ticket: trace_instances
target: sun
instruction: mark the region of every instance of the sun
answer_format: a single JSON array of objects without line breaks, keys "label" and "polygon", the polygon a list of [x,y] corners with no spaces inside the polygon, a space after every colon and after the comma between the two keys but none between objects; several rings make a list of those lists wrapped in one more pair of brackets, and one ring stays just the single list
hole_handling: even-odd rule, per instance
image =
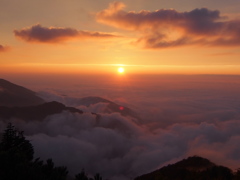
[{"label": "sun", "polygon": [[125,69],[123,67],[119,67],[118,70],[118,71],[120,74],[124,73]]}]

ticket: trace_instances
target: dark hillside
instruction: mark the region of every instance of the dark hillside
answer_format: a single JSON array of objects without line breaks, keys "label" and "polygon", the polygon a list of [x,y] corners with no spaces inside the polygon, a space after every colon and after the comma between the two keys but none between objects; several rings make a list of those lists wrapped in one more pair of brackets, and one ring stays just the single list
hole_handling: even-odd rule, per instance
[{"label": "dark hillside", "polygon": [[216,165],[207,159],[201,157],[195,156],[194,156],[183,160],[171,165],[166,166],[160,169],[150,173],[135,178],[135,180],[229,180],[234,179],[234,177],[233,173],[229,168],[222,166],[220,166]]},{"label": "dark hillside", "polygon": [[50,115],[60,113],[63,111],[68,111],[74,113],[78,113],[82,114],[83,113],[82,111],[72,107],[67,107],[64,105],[58,102],[50,102],[35,106],[17,107],[8,107],[0,106],[0,118],[7,119],[13,118],[17,118],[22,119],[27,121],[34,120],[41,120]]},{"label": "dark hillside", "polygon": [[0,106],[6,106],[10,107],[19,106],[27,106],[38,105],[44,103],[44,100],[36,95],[36,93],[23,87],[16,85],[10,82],[3,79],[0,79]]}]

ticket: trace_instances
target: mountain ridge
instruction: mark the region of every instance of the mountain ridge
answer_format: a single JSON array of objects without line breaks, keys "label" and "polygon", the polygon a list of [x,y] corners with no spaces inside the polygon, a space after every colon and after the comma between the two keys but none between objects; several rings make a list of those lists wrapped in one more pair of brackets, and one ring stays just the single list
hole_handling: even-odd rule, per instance
[{"label": "mountain ridge", "polygon": [[80,110],[73,107],[68,107],[61,103],[54,101],[53,102],[49,102],[34,106],[16,107],[10,107],[0,106],[0,118],[7,119],[13,118],[17,118],[22,119],[27,121],[34,120],[41,120],[47,117],[47,116],[63,112],[64,111],[69,111],[69,112],[82,114],[83,112]]},{"label": "mountain ridge", "polygon": [[149,173],[137,177],[133,180],[229,180],[234,179],[234,174],[231,169],[230,169],[226,167],[217,165],[213,163],[209,160],[205,158],[203,158],[199,156],[192,156],[175,163],[176,164],[171,164]]},{"label": "mountain ridge", "polygon": [[2,79],[0,79],[0,106],[13,107],[20,106],[24,107],[25,106],[37,105],[41,104],[45,102],[42,98],[38,97],[35,92],[30,90],[26,88],[12,83],[6,80]]},{"label": "mountain ridge", "polygon": [[[80,98],[74,100],[73,105],[68,106],[55,100],[46,102],[43,98],[37,96],[37,93],[26,88],[12,83],[4,79],[0,79],[0,118],[4,119],[17,118],[23,119],[28,121],[31,120],[38,120],[43,119],[49,115],[60,113],[65,110],[72,112],[76,112],[82,114],[83,111],[73,107],[83,105],[88,107],[95,104],[100,103],[105,103],[107,104],[105,109],[103,109],[103,113],[110,113],[117,112],[124,116],[129,116],[138,119],[137,115],[130,108],[116,104],[116,103],[106,99],[96,96],[91,96]],[[94,114],[99,118],[98,113],[92,112]]]}]

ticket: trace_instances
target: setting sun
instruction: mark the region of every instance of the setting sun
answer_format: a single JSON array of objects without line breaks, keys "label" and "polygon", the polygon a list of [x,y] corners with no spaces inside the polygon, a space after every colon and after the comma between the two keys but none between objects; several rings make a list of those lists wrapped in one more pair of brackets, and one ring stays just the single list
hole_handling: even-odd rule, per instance
[{"label": "setting sun", "polygon": [[125,71],[123,67],[119,67],[118,70],[119,73],[124,73],[124,71]]}]

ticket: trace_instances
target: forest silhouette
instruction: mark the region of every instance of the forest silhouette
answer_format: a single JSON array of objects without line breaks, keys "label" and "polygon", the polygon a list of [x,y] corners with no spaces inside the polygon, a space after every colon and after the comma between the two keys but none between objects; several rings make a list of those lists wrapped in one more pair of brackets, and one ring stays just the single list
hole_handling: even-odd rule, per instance
[{"label": "forest silhouette", "polygon": [[[43,161],[38,158],[34,159],[34,148],[30,141],[25,138],[24,133],[25,132],[17,130],[10,122],[4,132],[3,131],[2,138],[0,144],[0,174],[1,180],[104,180],[99,173],[95,174],[94,176],[89,178],[86,172],[82,168],[81,172],[75,175],[75,178],[71,178],[68,174],[67,167],[63,166],[55,166],[55,165],[52,159],[47,159],[46,162]],[[160,169],[150,173],[135,178],[134,180],[240,180],[240,168],[235,172],[228,168],[223,166],[218,166],[211,162],[207,159],[197,156],[193,156],[171,165],[166,166]]]},{"label": "forest silhouette", "polygon": [[[3,180],[63,180],[72,179],[68,175],[67,167],[63,166],[55,166],[52,159],[47,159],[46,162],[43,161],[38,158],[34,159],[34,148],[30,142],[30,141],[25,138],[23,131],[17,130],[10,122],[4,132],[3,131],[2,138],[0,144],[0,179]],[[89,178],[83,169],[79,174],[76,175],[74,180],[102,180],[102,178],[98,172],[93,178]]]}]

